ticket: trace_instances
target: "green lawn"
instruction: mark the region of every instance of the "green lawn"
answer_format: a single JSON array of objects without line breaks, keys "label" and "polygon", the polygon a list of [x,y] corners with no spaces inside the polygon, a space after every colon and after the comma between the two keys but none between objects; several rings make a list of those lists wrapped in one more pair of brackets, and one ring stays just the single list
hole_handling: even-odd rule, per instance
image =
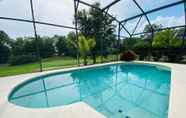
[{"label": "green lawn", "polygon": [[[38,72],[39,70],[39,63],[29,63],[31,64],[27,64],[15,66],[4,65],[0,65],[0,77],[7,76],[22,74],[27,73]],[[47,58],[42,60],[43,71],[44,70],[49,70],[54,69],[65,68],[70,67],[77,66],[77,60],[75,58],[69,57],[53,57],[51,58]],[[109,56],[108,57],[103,59],[105,61],[112,61],[115,57],[116,56],[111,55]],[[101,62],[101,58],[99,57],[97,57],[97,61],[98,63]],[[88,59],[89,64],[92,64],[93,61],[90,59]],[[80,62],[83,63],[83,61],[81,58]]]},{"label": "green lawn", "polygon": [[77,65],[77,61],[76,58],[68,57],[54,57],[50,58],[44,59],[43,58],[42,63],[44,70],[47,70],[51,68],[61,67],[65,67],[70,66]]},{"label": "green lawn", "polygon": [[3,76],[7,76],[20,74],[27,73],[35,72],[39,70],[39,65],[37,63],[33,63],[31,64],[27,64],[23,65],[15,66],[1,65],[0,68],[0,76],[2,77]]}]

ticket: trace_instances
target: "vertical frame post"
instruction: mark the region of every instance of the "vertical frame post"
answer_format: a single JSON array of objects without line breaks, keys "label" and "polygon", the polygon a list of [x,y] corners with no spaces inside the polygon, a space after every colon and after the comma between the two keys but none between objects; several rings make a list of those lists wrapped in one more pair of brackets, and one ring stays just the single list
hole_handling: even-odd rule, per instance
[{"label": "vertical frame post", "polygon": [[[151,43],[150,47],[151,45],[150,49],[150,53],[151,55],[149,56],[153,57],[154,49],[153,48],[153,44],[152,46],[154,38],[154,33],[155,33],[153,29],[152,31],[152,36]],[[152,27],[153,27],[153,26],[152,25]],[[149,58],[149,60],[150,60],[150,59]]]},{"label": "vertical frame post", "polygon": [[117,44],[118,52],[117,59],[119,62],[119,59],[121,47],[120,42],[121,44],[121,35],[120,37],[121,33],[121,23],[119,21],[118,26],[118,39]]},{"label": "vertical frame post", "polygon": [[33,1],[31,0],[30,0],[31,12],[32,16],[32,20],[34,31],[35,38],[36,44],[37,57],[38,57],[40,68],[40,72],[42,72],[43,71],[42,66],[42,62],[40,52],[38,41],[37,29],[36,28],[35,18],[33,5]]},{"label": "vertical frame post", "polygon": [[79,47],[78,43],[79,39],[78,34],[78,29],[77,16],[78,8],[79,4],[79,0],[74,0],[74,13],[75,17],[74,15],[75,21],[74,20],[75,24],[75,32],[76,38],[77,52],[77,65],[80,66],[79,53]]},{"label": "vertical frame post", "polygon": [[107,16],[109,8],[108,9],[107,7],[106,12],[101,11],[103,12],[101,13],[105,13],[104,16],[105,19],[102,20],[104,20],[104,24],[103,31],[104,29],[103,33],[103,37],[101,39],[101,63],[103,63],[104,50],[103,52],[104,48],[103,50],[103,45],[105,37],[106,31],[105,32],[106,28],[106,18],[105,17]]},{"label": "vertical frame post", "polygon": [[182,48],[185,48],[185,42],[186,30],[186,2],[184,2],[184,9],[185,21],[184,32],[182,42]]},{"label": "vertical frame post", "polygon": [[[103,63],[103,55],[104,57],[103,52],[103,38],[105,38],[105,23],[104,24],[104,29],[103,27],[104,32],[103,30],[103,37],[99,40],[101,40],[101,63]],[[105,21],[105,19],[103,20]]]}]

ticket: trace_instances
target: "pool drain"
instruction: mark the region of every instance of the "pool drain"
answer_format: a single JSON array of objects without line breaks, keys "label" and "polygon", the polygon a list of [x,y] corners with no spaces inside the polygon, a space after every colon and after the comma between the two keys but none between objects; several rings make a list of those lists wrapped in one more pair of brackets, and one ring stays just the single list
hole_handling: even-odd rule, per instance
[{"label": "pool drain", "polygon": [[124,112],[120,109],[117,111],[120,113]]},{"label": "pool drain", "polygon": [[[120,109],[117,111],[121,114],[123,111]],[[128,116],[124,116],[126,117],[122,117],[125,118],[132,118]]]},{"label": "pool drain", "polygon": [[125,118],[131,118],[129,116],[125,116]]}]

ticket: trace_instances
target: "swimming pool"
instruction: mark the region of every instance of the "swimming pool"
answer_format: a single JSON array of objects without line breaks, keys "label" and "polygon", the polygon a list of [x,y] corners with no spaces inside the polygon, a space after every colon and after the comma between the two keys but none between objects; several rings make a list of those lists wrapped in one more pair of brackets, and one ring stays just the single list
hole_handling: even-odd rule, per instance
[{"label": "swimming pool", "polygon": [[117,118],[121,115],[129,116],[131,118],[167,118],[169,103],[169,99],[170,83],[171,73],[169,69],[164,67],[152,65],[134,64],[116,64],[99,67],[95,67],[87,69],[76,70],[67,72],[56,73],[35,78],[25,82],[17,86],[11,93],[9,97],[9,101],[14,104],[25,107],[34,108],[45,108],[57,106],[61,106],[70,104],[81,101],[85,102],[99,112],[110,118]]}]

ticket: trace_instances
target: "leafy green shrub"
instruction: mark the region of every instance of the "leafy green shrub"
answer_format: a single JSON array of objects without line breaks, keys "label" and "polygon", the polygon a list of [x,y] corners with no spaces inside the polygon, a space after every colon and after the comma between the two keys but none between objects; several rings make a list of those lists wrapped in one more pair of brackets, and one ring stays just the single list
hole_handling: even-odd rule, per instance
[{"label": "leafy green shrub", "polygon": [[130,51],[125,51],[125,52],[121,54],[120,60],[125,61],[132,61],[138,58],[137,57],[137,56],[133,51],[129,50]]},{"label": "leafy green shrub", "polygon": [[168,55],[167,53],[168,61],[171,62],[179,62],[183,59],[182,56],[178,56],[177,54],[173,54],[169,53]]},{"label": "leafy green shrub", "polygon": [[158,51],[153,51],[152,54],[154,61],[159,61],[162,56],[161,53],[160,55]]},{"label": "leafy green shrub", "polygon": [[178,40],[176,36],[175,30],[169,30],[171,29],[163,31],[157,33],[154,37],[152,44],[153,47],[160,48],[169,48],[171,47],[176,48],[181,46],[182,42],[179,38]]},{"label": "leafy green shrub", "polygon": [[88,56],[92,49],[96,46],[96,42],[94,38],[86,38],[85,36],[81,35],[79,35],[78,47],[79,47],[80,54],[84,61],[84,65],[87,65],[88,62],[87,61]]},{"label": "leafy green shrub", "polygon": [[28,55],[24,55],[12,56],[10,59],[10,65],[18,65],[30,63],[35,62],[37,61],[37,57],[34,55],[30,55],[32,54]]},{"label": "leafy green shrub", "polygon": [[10,55],[10,50],[7,46],[3,45],[0,43],[0,64],[3,64],[8,62]]},{"label": "leafy green shrub", "polygon": [[141,40],[137,42],[134,46],[134,50],[139,56],[139,60],[146,60],[144,59],[148,56],[150,47],[151,47],[149,42],[144,40]]},{"label": "leafy green shrub", "polygon": [[151,53],[154,61],[159,61],[160,59],[163,55],[163,49],[155,47],[153,47],[151,51],[153,52]]},{"label": "leafy green shrub", "polygon": [[168,57],[168,61],[171,62],[180,62],[183,58],[183,54],[179,52],[182,50],[175,48],[171,48],[170,47],[169,52],[167,52],[166,56]]}]

